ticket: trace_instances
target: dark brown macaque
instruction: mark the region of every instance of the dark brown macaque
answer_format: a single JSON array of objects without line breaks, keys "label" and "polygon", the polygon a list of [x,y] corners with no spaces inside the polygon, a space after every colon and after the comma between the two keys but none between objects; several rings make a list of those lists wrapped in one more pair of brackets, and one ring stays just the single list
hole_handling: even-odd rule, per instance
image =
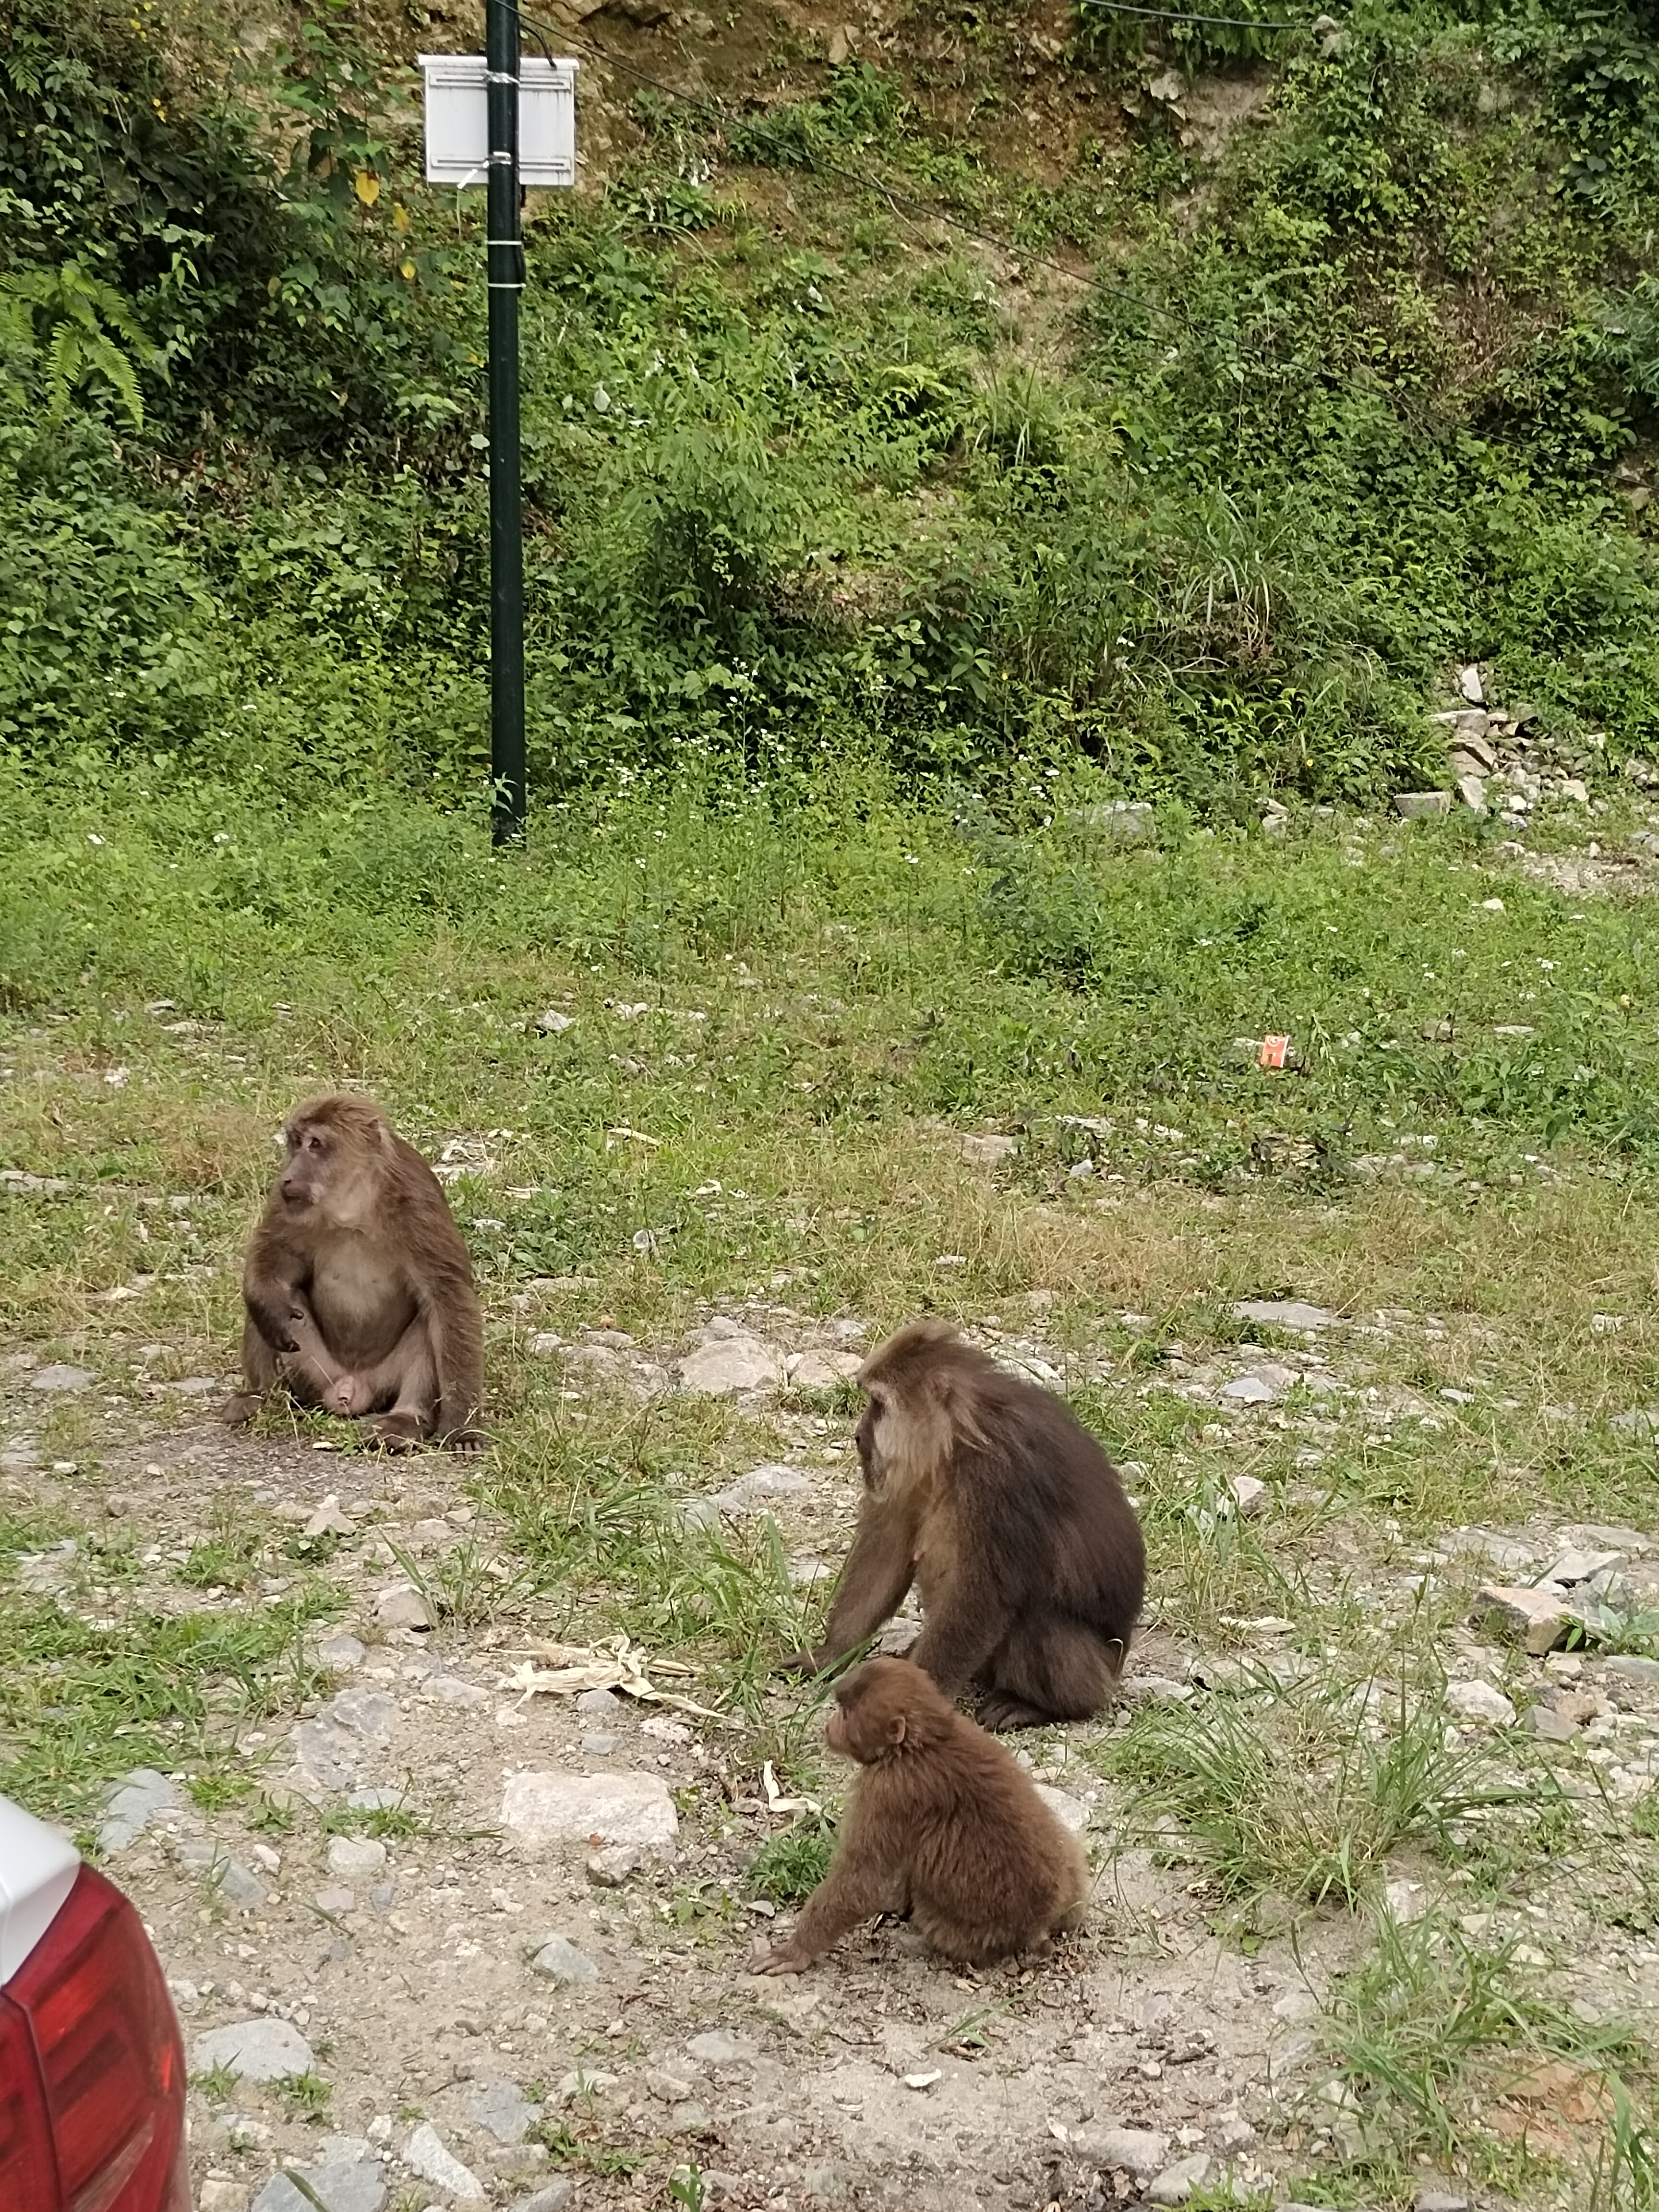
[{"label": "dark brown macaque", "polygon": [[1025,1378],[1007,1373],[941,1322],[919,1321],[899,1331],[872,1355],[858,1378],[869,1401],[855,1431],[866,1487],[859,1522],[819,1647],[789,1662],[796,1668],[823,1669],[860,1644],[895,1613],[915,1582],[920,1588],[926,1624],[909,1656],[951,1699],[975,1686],[982,1723],[994,1729],[1085,1718],[1102,1711],[1117,1683],[1145,1593],[1144,1536],[1117,1472],[1098,1443],[1060,1398]]},{"label": "dark brown macaque", "polygon": [[467,1251],[441,1186],[422,1158],[396,1133],[374,1103],[350,1094],[332,1094],[297,1108],[283,1131],[288,1157],[245,1255],[243,1362],[246,1389],[224,1407],[222,1418],[234,1426],[249,1420],[268,1395],[281,1387],[295,1402],[362,1421],[364,1441],[395,1450],[433,1441],[466,1451],[482,1447],[483,1321]]},{"label": "dark brown macaque", "polygon": [[839,1683],[826,1734],[830,1747],[860,1762],[830,1871],[808,1899],[788,1941],[771,1952],[757,1971],[775,1974],[803,1971],[850,1929],[879,1913],[908,1914],[932,1948],[951,1960],[981,1966],[1012,1955],[1039,1957],[1048,1952],[1053,1934],[1081,1926],[1091,1884],[1082,1846],[1037,1795],[1034,1784],[1006,1748],[950,1705],[928,1676],[906,1660],[866,1661]]}]

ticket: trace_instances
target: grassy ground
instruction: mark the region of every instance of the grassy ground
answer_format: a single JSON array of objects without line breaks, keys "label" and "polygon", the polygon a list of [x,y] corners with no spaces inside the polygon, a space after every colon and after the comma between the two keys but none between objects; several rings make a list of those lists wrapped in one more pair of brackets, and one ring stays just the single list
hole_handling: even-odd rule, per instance
[{"label": "grassy ground", "polygon": [[[472,828],[373,797],[293,820],[226,791],[130,790],[96,800],[13,782],[0,805],[0,1150],[8,1252],[0,1315],[11,1352],[92,1367],[100,1389],[42,1401],[34,1438],[60,1476],[48,1511],[21,1458],[0,1480],[0,1785],[60,1817],[84,1818],[106,1778],[146,1759],[188,1766],[201,1804],[245,1787],[235,1733],[308,1695],[306,1628],[339,1606],[320,1542],[253,1514],[209,1526],[167,1565],[177,1603],[134,1613],[122,1598],[151,1568],[142,1528],[95,1514],[101,1444],[146,1388],[224,1372],[234,1360],[239,1249],[271,1168],[270,1133],[299,1095],[341,1083],[372,1089],[451,1182],[486,1294],[496,1448],[474,1486],[511,1536],[502,1558],[452,1553],[439,1597],[462,1623],[506,1613],[582,1635],[619,1628],[693,1659],[787,1777],[817,1781],[811,1719],[768,1692],[769,1659],[810,1610],[772,1534],[685,1540],[673,1499],[787,1451],[793,1423],[844,1432],[846,1394],[787,1394],[775,1415],[704,1399],[569,1394],[526,1339],[599,1322],[659,1346],[739,1302],[884,1328],[927,1305],[1036,1342],[1132,1474],[1150,1535],[1157,1629],[1212,1666],[1230,1693],[1147,1707],[1079,1747],[1115,1795],[1109,1851],[1152,1847],[1189,1863],[1227,1942],[1257,1944],[1282,1912],[1370,1915],[1403,1869],[1444,1903],[1426,1923],[1379,1925],[1322,2017],[1334,2109],[1286,2139],[1332,2202],[1407,2201],[1420,2160],[1538,2202],[1613,2208],[1656,2200],[1644,2049],[1616,2008],[1574,1984],[1574,1967],[1600,1956],[1639,1986],[1659,1906],[1653,1800],[1617,1801],[1571,1753],[1447,1731],[1440,1699],[1475,1581],[1425,1547],[1464,1524],[1655,1523],[1652,1447],[1607,1422],[1655,1395],[1658,1042],[1647,863],[1609,864],[1645,816],[1546,820],[1524,861],[1480,830],[1307,814],[1281,839],[1164,824],[1158,846],[1101,845],[1082,786],[1030,793],[1025,835],[993,834],[970,808],[911,810],[854,762],[806,809],[642,796],[539,821],[526,854],[493,859]],[[1233,1317],[1234,1300],[1289,1294],[1351,1317],[1340,1401],[1301,1384],[1245,1422],[1184,1387],[1276,1337]],[[1506,2128],[1517,2064],[1560,2064],[1589,2100],[1583,2126]],[[1505,1914],[1557,1915],[1569,1894],[1578,1934],[1546,1975]],[[1240,1474],[1268,1483],[1270,1515],[1241,1522],[1227,1503]],[[1301,1064],[1264,1072],[1249,1041],[1289,1033]],[[41,1581],[46,1548],[81,1533],[69,1583]],[[964,1135],[1018,1137],[990,1166],[963,1154]],[[243,1593],[234,1614],[191,1609],[207,1589]],[[1659,1650],[1649,1616],[1613,1640]],[[1506,1662],[1517,1702],[1537,1666]]]}]

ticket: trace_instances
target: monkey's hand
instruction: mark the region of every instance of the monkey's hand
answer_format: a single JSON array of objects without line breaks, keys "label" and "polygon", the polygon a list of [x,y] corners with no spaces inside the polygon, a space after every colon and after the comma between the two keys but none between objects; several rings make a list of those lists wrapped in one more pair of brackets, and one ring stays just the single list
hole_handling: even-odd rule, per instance
[{"label": "monkey's hand", "polygon": [[772,1951],[754,1967],[756,1974],[772,1976],[804,1972],[813,1961],[810,1958],[796,1954],[791,1946]]},{"label": "monkey's hand", "polygon": [[830,1655],[808,1648],[784,1656],[777,1663],[777,1671],[781,1674],[800,1675],[817,1674],[829,1662]]}]

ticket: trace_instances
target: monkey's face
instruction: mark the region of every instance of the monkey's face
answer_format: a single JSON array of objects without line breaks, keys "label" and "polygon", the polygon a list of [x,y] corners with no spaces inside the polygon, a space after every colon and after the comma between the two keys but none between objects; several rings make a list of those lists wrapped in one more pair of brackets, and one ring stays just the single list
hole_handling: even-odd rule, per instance
[{"label": "monkey's face", "polygon": [[848,1737],[847,1713],[839,1701],[831,1711],[826,1726],[826,1742],[830,1749],[845,1756],[853,1756],[852,1748]]},{"label": "monkey's face", "polygon": [[331,1133],[309,1123],[291,1124],[284,1133],[288,1153],[276,1188],[284,1204],[296,1210],[317,1205],[334,1176],[337,1165],[336,1140]]}]

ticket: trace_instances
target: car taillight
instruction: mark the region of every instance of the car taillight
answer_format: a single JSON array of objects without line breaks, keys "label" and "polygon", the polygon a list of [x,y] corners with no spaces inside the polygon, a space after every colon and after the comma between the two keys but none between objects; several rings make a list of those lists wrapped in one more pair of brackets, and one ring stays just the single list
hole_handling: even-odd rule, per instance
[{"label": "car taillight", "polygon": [[56,2162],[46,2102],[36,2065],[33,2039],[27,2018],[0,1993],[0,2212],[27,2212],[30,2206],[43,2206],[54,2212],[59,2203]]},{"label": "car taillight", "polygon": [[95,1870],[83,1866],[64,1905],[0,1997],[0,2212],[190,2212],[184,2148],[185,2069],[178,2026],[158,1962],[131,1905]]}]

